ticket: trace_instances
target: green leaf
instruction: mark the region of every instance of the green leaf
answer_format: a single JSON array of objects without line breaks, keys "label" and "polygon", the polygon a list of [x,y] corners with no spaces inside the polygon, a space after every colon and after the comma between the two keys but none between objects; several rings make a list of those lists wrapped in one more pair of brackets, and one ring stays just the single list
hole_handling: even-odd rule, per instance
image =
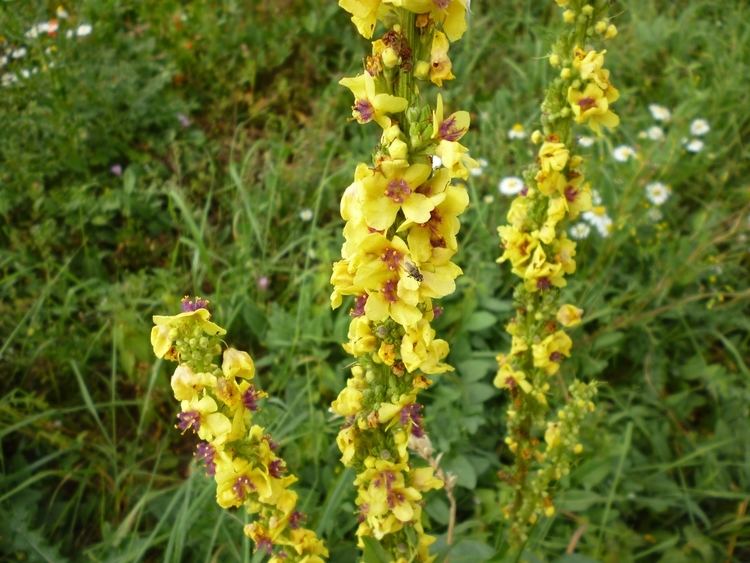
[{"label": "green leaf", "polygon": [[468,489],[474,489],[476,486],[477,477],[476,472],[472,464],[466,457],[459,455],[446,463],[446,467],[449,472],[454,473],[457,477],[457,484]]},{"label": "green leaf", "polygon": [[392,559],[378,541],[371,537],[363,536],[362,539],[364,545],[363,552],[363,559],[364,563],[390,563]]},{"label": "green leaf", "polygon": [[488,371],[496,367],[495,361],[491,360],[467,360],[457,364],[459,374],[464,382],[474,382],[482,379],[486,375]]},{"label": "green leaf", "polygon": [[467,321],[465,327],[466,330],[472,332],[484,330],[498,323],[497,320],[493,314],[486,311],[477,311],[472,314]]}]

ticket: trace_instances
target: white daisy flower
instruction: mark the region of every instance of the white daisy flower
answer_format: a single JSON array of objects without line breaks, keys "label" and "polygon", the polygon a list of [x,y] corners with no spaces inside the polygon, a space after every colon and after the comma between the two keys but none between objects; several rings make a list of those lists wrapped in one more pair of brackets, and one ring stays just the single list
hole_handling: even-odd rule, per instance
[{"label": "white daisy flower", "polygon": [[433,170],[435,170],[441,167],[442,167],[442,160],[440,157],[436,155],[432,155],[432,166]]},{"label": "white daisy flower", "polygon": [[7,65],[8,61],[8,57],[3,55],[4,56],[0,56],[0,68],[1,68]]},{"label": "white daisy flower", "polygon": [[658,104],[649,104],[648,108],[652,116],[655,120],[660,121],[667,122],[671,120],[671,111],[667,108]]},{"label": "white daisy flower", "polygon": [[523,190],[524,186],[523,180],[518,177],[512,176],[504,178],[500,181],[498,185],[498,189],[500,193],[507,196],[511,196],[515,195],[519,193]]},{"label": "white daisy flower", "polygon": [[649,220],[655,223],[661,221],[663,218],[663,214],[661,210],[657,207],[653,207],[648,210],[646,215]]},{"label": "white daisy flower", "polygon": [[4,73],[0,79],[0,83],[3,87],[7,87],[17,82],[18,78],[16,74],[12,73]]},{"label": "white daisy flower", "polygon": [[488,167],[488,161],[483,158],[477,158],[477,162],[479,166],[471,169],[470,172],[471,175],[476,177],[481,176],[484,172],[484,168]]},{"label": "white daisy flower", "polygon": [[619,145],[614,149],[612,154],[616,161],[621,162],[626,162],[635,156],[636,154],[635,150],[631,147],[627,145]]},{"label": "white daisy flower", "polygon": [[598,210],[588,211],[581,216],[585,220],[598,231],[601,236],[606,238],[611,234],[613,223],[612,219],[607,214],[603,207]]},{"label": "white daisy flower", "polygon": [[93,29],[91,25],[89,24],[82,24],[80,25],[79,25],[75,32],[77,37],[84,37],[90,35]]},{"label": "white daisy flower", "polygon": [[512,128],[508,130],[507,134],[508,138],[512,140],[523,139],[527,137],[527,133],[524,128],[522,124],[516,122],[512,127]]},{"label": "white daisy flower", "polygon": [[584,222],[579,222],[570,227],[569,231],[570,237],[576,240],[581,240],[585,239],[589,236],[591,229],[589,225]]},{"label": "white daisy flower", "polygon": [[578,145],[585,148],[591,147],[594,143],[594,138],[589,136],[579,136],[577,142],[578,140]]},{"label": "white daisy flower", "polygon": [[302,221],[307,222],[311,221],[313,217],[313,212],[310,208],[305,208],[300,211],[299,216],[299,217]]},{"label": "white daisy flower", "polygon": [[19,59],[25,57],[27,53],[27,49],[25,47],[21,47],[12,51],[11,52],[10,54],[13,59]]},{"label": "white daisy flower", "polygon": [[592,204],[595,206],[598,206],[602,204],[602,198],[600,193],[597,189],[593,189],[591,195]]},{"label": "white daisy flower", "polygon": [[659,126],[655,125],[650,127],[646,130],[646,136],[651,140],[656,141],[660,141],[664,139],[665,135],[663,129]]},{"label": "white daisy flower", "polygon": [[685,146],[687,151],[694,153],[698,153],[702,151],[704,147],[703,141],[699,139],[691,139]]},{"label": "white daisy flower", "polygon": [[652,182],[645,186],[646,196],[649,201],[655,205],[660,206],[668,200],[671,194],[671,188],[663,183],[658,181],[656,182]]},{"label": "white daisy flower", "polygon": [[707,120],[699,118],[692,121],[690,127],[690,133],[695,136],[700,136],[704,135],[710,131],[710,126]]}]

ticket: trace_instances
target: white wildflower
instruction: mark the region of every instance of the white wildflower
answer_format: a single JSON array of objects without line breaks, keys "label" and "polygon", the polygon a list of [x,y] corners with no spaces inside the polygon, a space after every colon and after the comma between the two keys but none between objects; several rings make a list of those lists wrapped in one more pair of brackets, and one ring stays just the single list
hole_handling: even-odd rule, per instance
[{"label": "white wildflower", "polygon": [[665,136],[663,129],[659,126],[655,125],[650,127],[646,131],[646,135],[650,140],[657,141],[663,140]]},{"label": "white wildflower", "polygon": [[435,155],[432,155],[432,167],[434,170],[439,168],[442,167],[442,160],[439,156]]},{"label": "white wildflower", "polygon": [[93,29],[91,25],[89,24],[82,24],[80,25],[79,25],[75,32],[78,37],[84,37],[90,35]]},{"label": "white wildflower", "polygon": [[589,235],[591,230],[589,225],[582,221],[577,223],[570,227],[569,231],[570,237],[576,240],[581,240],[586,239]]},{"label": "white wildflower", "polygon": [[518,177],[512,176],[504,178],[500,181],[498,185],[498,189],[500,193],[507,196],[511,196],[515,195],[519,193],[523,190],[524,186],[523,180]]},{"label": "white wildflower", "polygon": [[635,150],[631,147],[627,145],[619,145],[614,149],[612,154],[616,161],[621,162],[626,162],[635,156],[636,154]]},{"label": "white wildflower", "polygon": [[493,196],[489,194],[484,196],[483,201],[486,204],[492,204],[494,201],[494,196]]},{"label": "white wildflower", "polygon": [[602,204],[602,198],[600,193],[597,189],[593,189],[591,195],[592,204],[595,206],[598,206]]},{"label": "white wildflower", "polygon": [[692,153],[698,153],[702,151],[704,147],[703,141],[699,139],[691,139],[686,145],[686,150]]},{"label": "white wildflower", "polygon": [[660,206],[668,200],[671,194],[671,188],[663,183],[658,181],[649,183],[645,188],[647,199],[655,205]]},{"label": "white wildflower", "polygon": [[302,221],[307,222],[311,221],[313,217],[313,212],[310,208],[305,208],[300,211],[299,216],[299,217]]},{"label": "white wildflower", "polygon": [[667,108],[658,104],[649,104],[648,108],[652,116],[655,120],[660,121],[667,122],[671,120],[671,111]]},{"label": "white wildflower", "polygon": [[594,138],[589,136],[579,136],[577,142],[578,140],[578,145],[585,148],[591,147],[594,143]]},{"label": "white wildflower", "polygon": [[11,52],[10,54],[13,59],[19,59],[25,57],[27,53],[27,49],[25,47],[21,47],[12,51]]},{"label": "white wildflower", "polygon": [[508,138],[512,140],[523,139],[527,137],[527,133],[524,128],[522,124],[516,122],[512,127],[507,134]]},{"label": "white wildflower", "polygon": [[661,210],[657,207],[653,207],[648,210],[646,215],[649,220],[655,223],[661,221],[663,218],[663,214]]},{"label": "white wildflower", "polygon": [[707,120],[699,118],[692,121],[690,127],[690,133],[695,136],[700,136],[704,135],[710,131],[710,126]]}]

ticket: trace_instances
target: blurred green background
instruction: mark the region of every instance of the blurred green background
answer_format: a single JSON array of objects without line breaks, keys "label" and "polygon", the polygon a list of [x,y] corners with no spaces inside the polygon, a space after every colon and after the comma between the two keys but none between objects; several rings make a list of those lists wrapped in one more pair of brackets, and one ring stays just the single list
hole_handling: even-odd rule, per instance
[{"label": "blurred green background", "polygon": [[[241,530],[245,515],[224,513],[214,503],[214,486],[192,460],[192,443],[173,428],[177,406],[170,393],[168,366],[154,361],[148,339],[152,314],[174,313],[184,293],[206,295],[235,346],[248,349],[257,360],[260,384],[271,393],[262,415],[301,480],[298,487],[309,524],[327,537],[334,562],[355,560],[352,474],[342,471],[334,438],[340,423],[326,409],[346,380],[348,359],[338,344],[346,339],[347,309],[330,312],[328,279],[342,239],[337,203],[359,160],[367,161],[378,132],[349,122],[351,96],[336,81],[358,70],[368,46],[333,1],[313,0],[92,0],[65,2],[0,2],[0,559],[11,561],[251,561],[253,557]],[[558,489],[558,515],[537,525],[520,560],[536,562],[750,561],[750,306],[748,237],[750,233],[750,9],[745,1],[625,0],[612,4],[620,36],[608,45],[608,66],[623,98],[616,105],[623,126],[587,148],[588,174],[602,201],[578,247],[579,268],[565,296],[587,310],[563,375],[600,380],[599,410],[586,424],[582,462]],[[509,346],[503,327],[511,316],[514,278],[494,261],[499,254],[496,232],[511,200],[497,189],[502,178],[518,175],[534,156],[528,139],[509,139],[508,130],[518,121],[530,133],[539,119],[539,103],[551,71],[543,57],[561,23],[554,2],[474,0],[470,30],[452,52],[456,76],[443,93],[450,108],[471,110],[474,129],[465,141],[484,168],[467,183],[473,201],[464,218],[458,262],[465,271],[436,328],[451,344],[454,373],[443,375],[427,395],[427,428],[448,469],[458,474],[458,527],[451,562],[506,561],[508,548],[499,509],[508,491],[500,489],[496,473],[509,458],[503,445],[505,397],[491,385],[495,354]],[[427,498],[426,512],[443,554],[448,503],[438,491]]]}]

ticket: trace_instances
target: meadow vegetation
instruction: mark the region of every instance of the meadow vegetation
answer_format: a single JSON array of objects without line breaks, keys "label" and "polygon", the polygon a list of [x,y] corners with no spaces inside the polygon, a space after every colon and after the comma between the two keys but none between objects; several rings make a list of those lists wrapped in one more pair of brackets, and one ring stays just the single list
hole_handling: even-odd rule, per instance
[{"label": "meadow vegetation", "polygon": [[[255,360],[256,380],[271,395],[255,418],[279,441],[284,458],[301,480],[295,485],[310,528],[326,539],[332,562],[356,559],[353,472],[341,466],[335,439],[342,422],[327,410],[345,384],[351,361],[339,344],[347,340],[348,306],[331,311],[329,278],[342,244],[339,200],[357,162],[369,158],[374,131],[341,118],[350,114],[351,96],[337,81],[358,72],[366,46],[335,1],[281,0],[277,2],[84,0],[63,6],[46,2],[3,3],[0,7],[0,354],[0,554],[4,559],[35,561],[251,561],[254,557],[241,528],[250,520],[215,505],[215,485],[193,459],[192,446],[175,428],[178,407],[169,385],[170,367],[153,359],[149,336],[152,315],[178,313],[183,294],[207,296],[215,318]],[[578,267],[564,294],[586,312],[561,378],[598,379],[597,409],[580,433],[585,454],[556,492],[557,513],[532,528],[522,561],[704,561],[750,561],[750,253],[750,120],[746,99],[750,81],[750,8],[743,2],[620,0],[610,9],[620,35],[608,44],[607,63],[620,91],[620,128],[584,148],[589,178],[600,197],[596,212],[577,225]],[[508,561],[510,549],[501,508],[510,500],[496,473],[513,459],[504,443],[506,396],[492,385],[497,355],[511,344],[503,326],[513,317],[513,275],[495,261],[500,253],[496,227],[504,223],[514,182],[535,155],[528,136],[539,121],[539,104],[552,72],[545,55],[561,24],[555,2],[474,0],[468,32],[451,52],[457,80],[447,85],[446,100],[472,113],[472,128],[464,142],[483,166],[467,182],[471,202],[463,216],[456,261],[464,271],[434,327],[452,348],[447,361],[457,368],[424,392],[427,430],[446,470],[456,475],[457,522],[453,546],[446,544],[450,502],[440,490],[428,494],[424,509],[438,553],[453,562]],[[55,17],[58,28],[28,31]]]}]

